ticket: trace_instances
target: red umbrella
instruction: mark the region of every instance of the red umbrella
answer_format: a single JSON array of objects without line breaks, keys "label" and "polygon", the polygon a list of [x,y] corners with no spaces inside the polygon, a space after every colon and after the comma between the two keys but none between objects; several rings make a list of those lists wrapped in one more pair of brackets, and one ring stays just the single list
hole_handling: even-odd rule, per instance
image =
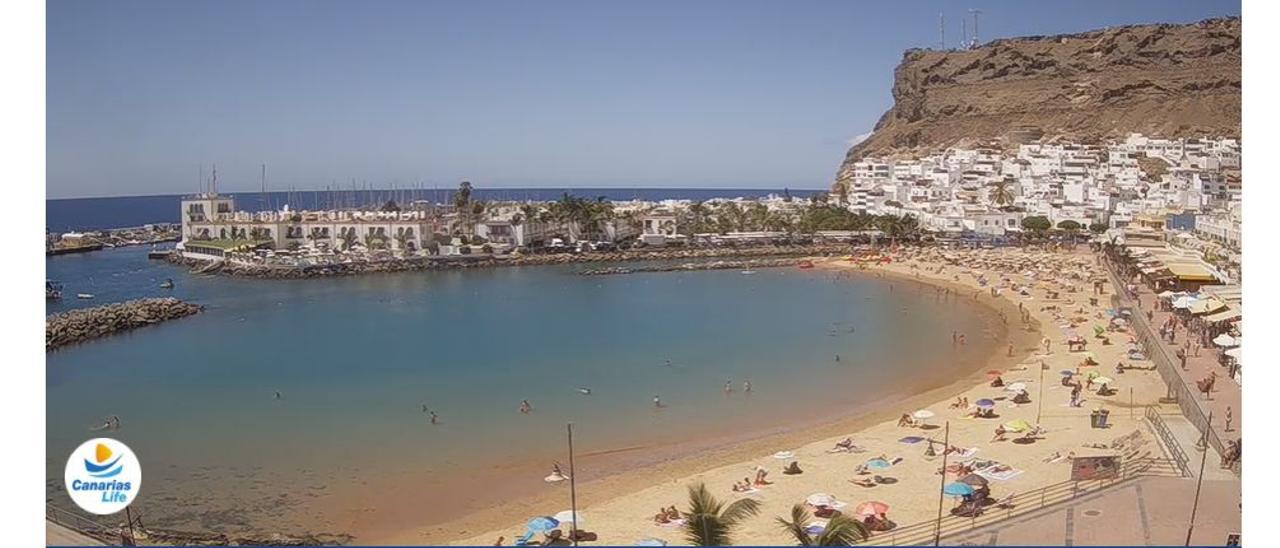
[{"label": "red umbrella", "polygon": [[1002,375],[1002,372],[997,370],[991,370],[987,371],[988,376],[989,375],[996,376]]},{"label": "red umbrella", "polygon": [[877,501],[869,501],[861,503],[855,507],[854,512],[855,515],[864,516],[886,514],[890,507],[885,503]]}]

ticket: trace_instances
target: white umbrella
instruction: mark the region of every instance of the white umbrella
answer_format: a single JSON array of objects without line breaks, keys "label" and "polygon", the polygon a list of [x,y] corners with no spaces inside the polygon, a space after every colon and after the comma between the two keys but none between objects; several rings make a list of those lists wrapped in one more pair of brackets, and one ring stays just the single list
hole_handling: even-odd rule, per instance
[{"label": "white umbrella", "polygon": [[1223,333],[1213,339],[1212,343],[1225,348],[1239,346],[1240,344],[1239,340],[1226,333]]},{"label": "white umbrella", "polygon": [[1172,305],[1174,308],[1185,309],[1190,307],[1197,300],[1193,297],[1189,296],[1184,296],[1178,298],[1173,301]]},{"label": "white umbrella", "polygon": [[912,416],[915,418],[924,420],[934,417],[935,413],[929,410],[925,409],[921,409],[914,412]]},{"label": "white umbrella", "polygon": [[1015,392],[1026,390],[1026,385],[1021,382],[1016,382],[1008,385],[1005,388],[1006,391]]},{"label": "white umbrella", "polygon": [[1237,360],[1241,360],[1241,350],[1238,346],[1237,348],[1233,348],[1226,351],[1225,354]]},{"label": "white umbrella", "polygon": [[562,523],[572,523],[576,521],[576,526],[581,526],[585,521],[580,511],[576,515],[576,520],[574,520],[575,515],[573,511],[569,510],[565,510],[558,513],[553,516],[553,518]]},{"label": "white umbrella", "polygon": [[806,503],[812,506],[823,506],[832,507],[838,502],[833,496],[825,493],[813,493],[806,498]]}]

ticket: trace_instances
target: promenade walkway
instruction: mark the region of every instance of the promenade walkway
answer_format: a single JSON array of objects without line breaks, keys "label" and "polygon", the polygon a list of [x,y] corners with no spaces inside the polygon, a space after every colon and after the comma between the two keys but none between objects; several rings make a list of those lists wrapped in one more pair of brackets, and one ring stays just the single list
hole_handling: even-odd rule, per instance
[{"label": "promenade walkway", "polygon": [[[1121,306],[1133,308],[1133,326],[1152,360],[1156,362],[1161,374],[1171,385],[1171,393],[1177,396],[1187,418],[1202,432],[1211,412],[1213,422],[1207,425],[1210,431],[1210,442],[1219,453],[1223,452],[1227,441],[1240,439],[1242,434],[1241,399],[1241,386],[1227,376],[1228,370],[1217,362],[1219,350],[1213,347],[1201,348],[1197,356],[1196,341],[1192,340],[1192,351],[1188,353],[1185,370],[1180,365],[1175,353],[1186,344],[1188,330],[1180,326],[1172,343],[1158,336],[1158,327],[1174,314],[1169,311],[1155,310],[1155,304],[1158,297],[1148,288],[1139,283],[1134,296],[1127,295],[1121,279],[1113,272],[1113,282]],[[1207,377],[1215,371],[1219,377],[1208,397],[1196,389],[1196,381]],[[1227,407],[1232,410],[1233,418],[1230,430],[1226,428]]]},{"label": "promenade walkway", "polygon": [[106,546],[103,542],[88,536],[82,534],[50,520],[46,520],[46,546]]}]

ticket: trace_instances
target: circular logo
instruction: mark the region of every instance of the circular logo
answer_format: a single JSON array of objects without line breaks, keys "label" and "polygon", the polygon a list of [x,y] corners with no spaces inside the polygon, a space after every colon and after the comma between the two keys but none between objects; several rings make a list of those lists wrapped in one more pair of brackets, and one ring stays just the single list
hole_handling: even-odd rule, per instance
[{"label": "circular logo", "polygon": [[65,468],[65,486],[70,497],[79,507],[93,514],[106,515],[121,511],[135,499],[141,488],[141,471],[139,462],[133,452],[121,442],[108,438],[95,438],[85,442],[71,453]]}]

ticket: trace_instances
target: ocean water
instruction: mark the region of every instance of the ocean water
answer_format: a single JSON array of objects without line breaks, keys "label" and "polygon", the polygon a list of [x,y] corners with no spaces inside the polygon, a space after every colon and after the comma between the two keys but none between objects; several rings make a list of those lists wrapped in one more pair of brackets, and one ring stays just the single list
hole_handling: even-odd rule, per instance
[{"label": "ocean water", "polygon": [[[105,416],[119,415],[123,428],[112,435],[134,448],[145,471],[138,507],[153,525],[218,530],[342,531],[346,500],[376,498],[376,489],[426,475],[495,474],[535,462],[542,471],[562,456],[565,424],[573,421],[579,450],[587,453],[664,446],[714,433],[763,431],[858,408],[861,404],[913,389],[913,381],[978,357],[979,345],[957,352],[950,343],[953,329],[976,336],[993,325],[988,315],[969,306],[938,302],[933,292],[872,277],[838,279],[823,270],[764,269],[752,274],[718,271],[587,277],[575,275],[582,265],[393,274],[321,280],[278,281],[190,275],[182,268],[146,259],[143,247],[47,258],[48,275],[65,283],[67,294],[95,293],[95,301],[68,299],[47,305],[49,312],[149,295],[173,295],[208,307],[199,315],[52,352],[47,355],[47,475],[52,503],[70,505],[60,486],[66,456]],[[424,497],[447,497],[426,484],[416,491]],[[440,414],[440,425],[430,424],[423,405]],[[533,403],[533,414],[518,413],[524,399]],[[175,290],[157,287],[166,277],[175,279]],[[659,395],[665,407],[654,409],[652,396]]]},{"label": "ocean water", "polygon": [[[154,195],[121,197],[58,199],[46,200],[46,228],[56,232],[131,227],[154,223],[178,223],[181,195]],[[649,200],[678,199],[705,200],[713,198],[761,197],[771,194],[784,195],[784,191],[797,198],[806,198],[817,190],[787,189],[608,188],[570,188],[490,189],[476,188],[472,195],[479,200],[531,200],[544,201],[558,199],[564,193],[592,199],[602,196],[612,200]],[[273,210],[288,204],[292,210],[380,205],[389,200],[401,201],[428,200],[438,203],[449,202],[454,188],[423,190],[391,190],[369,191],[362,190],[275,192],[232,192],[227,194],[235,198],[237,209],[247,211]]]}]

